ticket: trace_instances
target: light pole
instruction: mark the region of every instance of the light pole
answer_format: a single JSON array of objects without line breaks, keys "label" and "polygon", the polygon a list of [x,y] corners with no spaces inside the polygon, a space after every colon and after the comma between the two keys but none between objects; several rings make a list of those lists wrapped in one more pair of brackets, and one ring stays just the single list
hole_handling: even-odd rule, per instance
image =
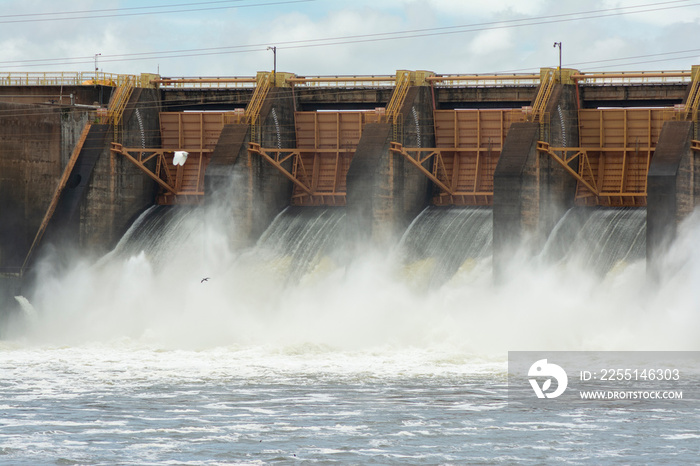
[{"label": "light pole", "polygon": [[553,48],[554,47],[559,47],[559,81],[561,84],[562,78],[562,73],[561,69],[562,65],[562,53],[561,49],[562,45],[562,42],[554,42]]},{"label": "light pole", "polygon": [[270,46],[266,48],[268,49],[266,50],[272,50],[273,52],[273,82],[277,83],[276,82],[276,46]]},{"label": "light pole", "polygon": [[97,53],[94,55],[95,67],[95,78],[97,81],[98,67],[98,56],[101,56],[101,53]]}]

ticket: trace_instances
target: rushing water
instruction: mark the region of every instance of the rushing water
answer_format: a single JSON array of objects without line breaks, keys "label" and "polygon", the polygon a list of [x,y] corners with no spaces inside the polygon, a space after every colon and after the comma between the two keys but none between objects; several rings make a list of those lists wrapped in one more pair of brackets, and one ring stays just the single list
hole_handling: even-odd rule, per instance
[{"label": "rushing water", "polygon": [[[410,240],[427,246],[436,231],[412,226],[417,237],[404,239],[399,250],[383,254],[370,250],[346,263],[333,256],[345,213],[321,209],[300,225],[289,211],[278,218],[253,251],[230,251],[230,238],[209,215],[165,209],[147,214],[112,255],[95,265],[79,262],[59,272],[46,263],[36,289],[23,304],[31,318],[18,318],[0,345],[0,464],[255,464],[304,462],[326,464],[567,464],[696,463],[700,409],[692,402],[651,409],[640,405],[576,407],[566,410],[523,410],[508,403],[506,392],[508,350],[699,350],[700,298],[696,290],[700,268],[700,223],[695,216],[686,222],[664,266],[663,282],[648,284],[643,263],[629,257],[605,275],[577,264],[572,256],[559,262],[522,259],[498,287],[492,283],[489,258],[457,248],[445,256],[459,272],[426,289],[407,278],[405,269],[435,253],[423,252],[406,261],[402,250]],[[151,246],[134,247],[146,227],[161,222],[162,239]],[[430,221],[458,225],[465,212],[450,212]],[[480,211],[469,227],[471,231],[484,232]],[[607,236],[615,228],[590,228]],[[476,252],[490,247],[487,234]],[[287,280],[292,270],[299,270],[294,281]],[[546,254],[555,257],[552,242]]]},{"label": "rushing water", "polygon": [[493,216],[491,208],[470,208],[429,206],[411,223],[398,245],[399,253],[414,281],[421,281],[429,288],[439,287],[457,273],[460,268],[473,266],[478,260],[491,257],[493,237],[492,230]]},{"label": "rushing water", "polygon": [[541,255],[549,262],[572,263],[585,270],[592,270],[600,274],[608,273],[611,269],[641,260],[646,257],[646,210],[642,208],[622,208],[614,209],[578,207],[570,209],[557,224],[550,236]]}]

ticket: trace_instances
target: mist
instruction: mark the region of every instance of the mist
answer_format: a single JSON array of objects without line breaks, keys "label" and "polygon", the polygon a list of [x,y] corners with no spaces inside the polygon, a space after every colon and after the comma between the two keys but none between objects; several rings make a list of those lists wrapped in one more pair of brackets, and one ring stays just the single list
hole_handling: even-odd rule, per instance
[{"label": "mist", "polygon": [[[647,278],[644,261],[618,264],[604,275],[585,267],[570,250],[564,261],[543,261],[524,252],[514,255],[501,284],[494,284],[490,257],[466,260],[456,273],[442,282],[423,286],[415,265],[397,260],[396,247],[381,251],[368,249],[344,264],[330,251],[314,257],[303,272],[284,254],[269,255],[256,248],[234,251],[230,226],[222,223],[217,209],[180,209],[172,213],[178,218],[159,236],[138,221],[113,252],[95,263],[77,256],[69,268],[61,268],[47,258],[40,264],[36,289],[26,297],[37,315],[17,317],[8,330],[7,339],[23,345],[78,345],[97,342],[122,342],[162,349],[204,350],[218,347],[261,348],[272,351],[381,351],[418,349],[455,354],[495,355],[502,358],[510,350],[699,350],[700,292],[696,286],[700,278],[700,214],[696,212],[681,225],[678,236],[663,262],[660,283],[651,284]],[[161,238],[151,242],[128,240],[135,234]]]}]

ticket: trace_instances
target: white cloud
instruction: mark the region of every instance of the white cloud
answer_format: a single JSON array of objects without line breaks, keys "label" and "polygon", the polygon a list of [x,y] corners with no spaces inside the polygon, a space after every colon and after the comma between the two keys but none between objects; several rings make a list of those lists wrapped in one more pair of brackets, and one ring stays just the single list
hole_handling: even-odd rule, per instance
[{"label": "white cloud", "polygon": [[671,3],[663,5],[659,2],[632,0],[603,0],[602,7],[607,9],[612,8],[619,8],[623,11],[630,12],[624,17],[624,21],[639,23],[643,25],[664,26],[681,23],[699,22],[700,18],[700,8],[695,4]]},{"label": "white cloud", "polygon": [[[556,0],[498,0],[482,1],[444,0],[363,0],[337,2],[320,1],[273,7],[226,9],[177,14],[123,16],[98,20],[53,21],[4,25],[0,60],[31,60],[61,57],[84,57],[79,64],[64,63],[54,66],[19,68],[28,71],[53,71],[92,70],[94,53],[102,53],[99,66],[106,71],[122,73],[160,72],[168,76],[249,75],[272,67],[272,53],[265,50],[266,45],[278,45],[278,69],[301,74],[387,74],[399,69],[428,69],[440,73],[496,72],[510,70],[533,70],[557,64],[557,52],[551,47],[554,41],[563,41],[563,61],[572,63],[645,55],[650,58],[629,66],[635,69],[687,69],[697,62],[697,53],[670,55],[675,61],[656,61],[651,55],[692,48],[700,39],[700,29],[696,25],[700,12],[699,7],[572,21],[547,16],[641,4],[641,0],[595,0],[585,3]],[[3,3],[3,15],[56,11],[56,2],[52,0],[12,0]],[[182,52],[178,58],[170,58],[166,51],[244,46],[261,43],[257,50],[243,53],[223,53],[219,50]],[[290,41],[340,37],[365,36],[357,39],[338,40],[336,44],[322,47],[291,47]],[[94,0],[71,3],[71,11],[112,8]],[[388,40],[375,34],[419,30],[402,39]],[[512,20],[530,18],[534,25],[514,27]],[[123,0],[117,7],[141,6],[134,0]],[[150,52],[161,52],[146,60],[132,60]],[[454,26],[481,24],[470,32]],[[613,67],[617,64],[624,70],[626,61],[600,63]],[[0,65],[0,71],[18,70],[6,63]],[[132,54],[127,61],[114,56]]]},{"label": "white cloud", "polygon": [[512,46],[511,37],[511,31],[503,29],[495,29],[478,33],[478,35],[470,42],[469,49],[472,54],[483,56],[502,52]]}]

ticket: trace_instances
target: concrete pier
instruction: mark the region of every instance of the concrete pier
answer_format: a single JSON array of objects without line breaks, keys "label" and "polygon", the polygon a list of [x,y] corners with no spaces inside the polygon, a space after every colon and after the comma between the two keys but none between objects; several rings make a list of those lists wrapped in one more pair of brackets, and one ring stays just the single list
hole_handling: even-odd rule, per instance
[{"label": "concrete pier", "polygon": [[[349,225],[358,231],[350,232],[357,235],[361,244],[366,244],[368,240],[376,246],[386,246],[393,243],[428,203],[433,189],[429,180],[401,157],[389,151],[395,130],[391,123],[372,123],[365,126],[347,174],[347,202]],[[414,147],[431,147],[435,146],[430,88],[426,86],[410,86],[400,112],[401,127],[397,131],[404,144]]]},{"label": "concrete pier", "polygon": [[691,213],[700,202],[700,162],[698,153],[690,149],[693,132],[693,122],[669,121],[664,124],[648,174],[647,219],[647,260],[649,276],[658,280],[660,262],[676,234],[678,224]]}]

